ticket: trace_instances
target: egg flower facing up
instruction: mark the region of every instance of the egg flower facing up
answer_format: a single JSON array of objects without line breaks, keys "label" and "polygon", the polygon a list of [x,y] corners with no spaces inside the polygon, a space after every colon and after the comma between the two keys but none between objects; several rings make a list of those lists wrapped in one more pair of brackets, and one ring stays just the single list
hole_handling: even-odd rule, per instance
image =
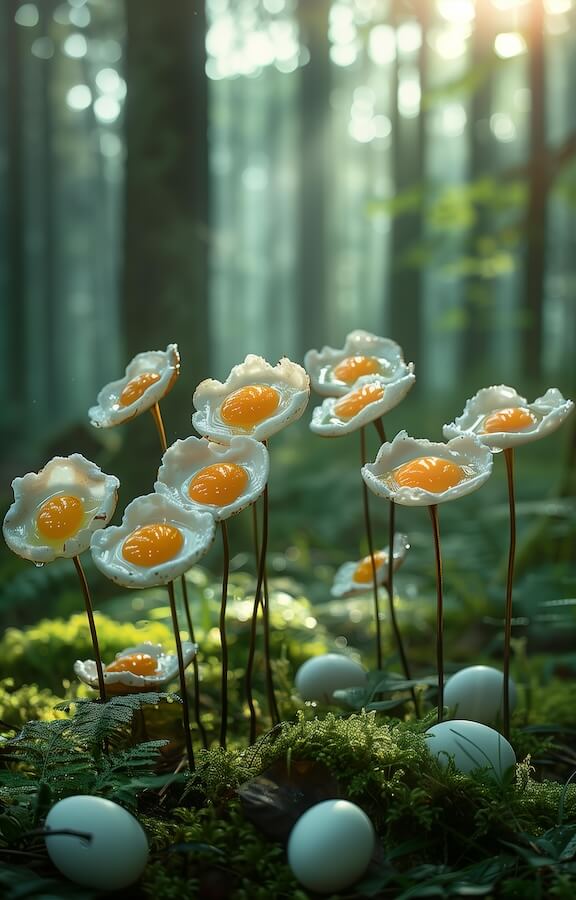
[{"label": "egg flower facing up", "polygon": [[[242,363],[233,367],[225,382],[208,379],[199,384],[193,396],[194,413],[191,422],[201,435],[221,444],[229,444],[234,436],[244,436],[265,442],[273,435],[301,417],[308,403],[310,391],[310,382],[306,371],[299,365],[283,357],[275,367],[260,356],[249,354]],[[262,541],[258,541],[256,505],[252,508],[258,573],[250,631],[250,640],[245,679],[247,700],[250,713],[250,744],[254,743],[256,735],[256,713],[252,693],[252,681],[256,642],[258,609],[262,603],[264,638],[264,650],[268,704],[273,725],[280,719],[275,694],[272,673],[270,647],[269,603],[266,574],[266,558],[268,538],[268,486],[263,491]]]},{"label": "egg flower facing up", "polygon": [[119,482],[115,476],[105,474],[97,465],[79,454],[73,454],[67,457],[54,457],[37,473],[30,473],[15,479],[12,484],[15,499],[4,518],[3,533],[7,544],[14,553],[39,565],[51,562],[58,558],[72,558],[80,581],[95,655],[101,701],[105,702],[106,697],[92,602],[80,556],[88,548],[92,535],[110,521],[116,507]]},{"label": "egg flower facing up", "polygon": [[347,393],[336,398],[332,397],[326,398],[321,405],[314,409],[310,426],[311,431],[323,437],[335,437],[351,433],[379,419],[402,401],[415,382],[415,375],[410,372],[393,381],[386,381],[382,376],[374,375],[362,376]]},{"label": "egg flower facing up", "polygon": [[506,589],[503,664],[503,734],[508,739],[510,730],[510,694],[509,685],[513,604],[513,581],[516,541],[515,494],[514,483],[514,448],[549,435],[561,425],[574,408],[573,401],[565,399],[558,389],[551,388],[542,396],[530,403],[513,388],[506,385],[499,385],[482,389],[466,402],[463,413],[451,423],[444,426],[443,431],[445,438],[466,434],[473,434],[494,453],[503,451],[506,465],[509,506],[510,534]]},{"label": "egg flower facing up", "polygon": [[222,654],[221,715],[220,746],[226,747],[228,704],[228,649],[226,633],[226,610],[229,568],[229,544],[226,520],[254,503],[263,492],[267,483],[269,470],[269,456],[266,446],[250,437],[233,436],[228,446],[193,437],[175,442],[164,454],[154,490],[187,508],[192,508],[211,513],[220,525],[223,547],[223,572],[220,617],[220,633]]},{"label": "egg flower facing up", "polygon": [[[369,555],[358,561],[344,563],[335,573],[331,593],[332,597],[343,598],[365,594],[372,582],[372,557]],[[374,561],[376,572],[377,583],[381,585],[386,583],[388,575],[389,559],[389,548],[385,548],[374,553]],[[394,572],[400,567],[410,546],[407,535],[397,532],[394,537],[393,564]]]},{"label": "egg flower facing up", "polygon": [[[104,677],[108,695],[132,693],[158,690],[178,677],[178,662],[177,655],[165,652],[162,645],[149,642],[144,642],[133,647],[129,647],[116,654],[115,660],[104,667]],[[97,688],[97,677],[95,660],[77,660],[74,664],[74,672],[80,681],[92,688]],[[182,644],[183,660],[185,668],[191,663],[197,651],[197,645],[185,640]]]},{"label": "egg flower facing up", "polygon": [[398,504],[406,506],[428,506],[431,518],[435,551],[437,591],[437,617],[436,626],[438,685],[438,721],[442,721],[444,706],[443,617],[442,569],[438,517],[438,504],[459,498],[481,487],[489,477],[492,470],[492,454],[475,436],[469,435],[456,438],[445,444],[410,437],[406,432],[399,432],[391,443],[385,443],[380,449],[374,463],[362,467],[362,476],[368,488],[378,496],[387,498]]},{"label": "egg flower facing up", "polygon": [[210,513],[184,508],[157,493],[136,498],[127,506],[120,526],[113,526],[105,531],[95,533],[91,542],[92,559],[99,570],[115,583],[130,588],[140,588],[167,585],[173,629],[177,652],[185,738],[190,769],[194,769],[194,757],[191,736],[182,644],[180,638],[173,582],[193,566],[208,550],[214,538],[215,522]]}]

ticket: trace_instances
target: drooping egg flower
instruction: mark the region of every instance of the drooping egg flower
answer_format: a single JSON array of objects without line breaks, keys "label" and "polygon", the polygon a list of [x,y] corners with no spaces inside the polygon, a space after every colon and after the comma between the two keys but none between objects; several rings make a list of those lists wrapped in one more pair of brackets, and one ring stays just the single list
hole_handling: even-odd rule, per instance
[{"label": "drooping egg flower", "polygon": [[220,617],[220,631],[222,655],[221,718],[220,745],[226,747],[228,699],[228,651],[226,633],[226,610],[229,564],[229,546],[226,520],[256,502],[266,487],[269,470],[269,454],[265,445],[250,437],[233,436],[228,445],[217,444],[206,439],[192,437],[175,442],[164,454],[155,486],[156,491],[184,507],[210,512],[221,527],[224,554],[223,578]]},{"label": "drooping egg flower", "polygon": [[[366,593],[372,582],[372,558],[368,555],[361,560],[343,563],[335,573],[331,590],[331,596],[339,598],[344,598]],[[373,558],[376,571],[376,577],[378,585],[385,584],[388,576],[389,558],[389,547],[375,552]],[[394,572],[400,567],[410,546],[407,536],[397,531],[394,537],[393,564]]]},{"label": "drooping egg flower", "polygon": [[101,701],[105,702],[106,697],[92,602],[80,556],[88,547],[93,534],[108,524],[116,507],[119,483],[115,476],[105,474],[96,464],[76,453],[66,457],[54,457],[37,473],[30,473],[15,479],[12,484],[15,499],[4,519],[3,532],[7,545],[18,555],[39,565],[51,562],[58,558],[72,558],[80,581],[95,655]]},{"label": "drooping egg flower", "polygon": [[436,564],[437,594],[437,620],[438,718],[442,721],[444,704],[443,613],[442,571],[438,522],[438,504],[459,498],[481,487],[489,477],[492,469],[492,456],[489,450],[473,435],[457,437],[445,444],[412,438],[403,430],[389,443],[385,443],[380,449],[374,463],[362,467],[362,476],[369,489],[378,496],[387,498],[398,504],[406,506],[428,506],[433,530]]},{"label": "drooping egg flower", "polygon": [[137,497],[126,508],[121,525],[94,534],[91,543],[91,552],[95,565],[112,581],[130,589],[167,585],[178,662],[185,737],[190,768],[194,768],[194,756],[191,737],[182,645],[179,632],[173,581],[193,566],[208,550],[214,538],[215,522],[210,513],[184,508],[158,493]]},{"label": "drooping egg flower", "polygon": [[454,437],[458,435],[473,434],[494,453],[504,451],[506,465],[510,518],[510,536],[505,606],[503,678],[503,730],[505,737],[509,738],[510,726],[510,667],[513,603],[513,577],[515,557],[516,533],[514,478],[514,448],[541,438],[557,429],[572,411],[574,405],[571,400],[566,400],[558,389],[551,388],[542,396],[530,403],[513,388],[506,385],[499,385],[482,389],[466,402],[463,413],[451,423],[444,426],[443,431],[445,437]]}]

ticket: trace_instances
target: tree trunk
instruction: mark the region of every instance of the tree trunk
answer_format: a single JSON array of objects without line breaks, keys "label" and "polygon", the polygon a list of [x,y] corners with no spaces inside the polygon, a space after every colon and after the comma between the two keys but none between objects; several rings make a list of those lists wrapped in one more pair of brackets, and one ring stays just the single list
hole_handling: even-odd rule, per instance
[{"label": "tree trunk", "polygon": [[172,0],[168,8],[157,0],[125,0],[127,38],[126,47],[126,77],[128,88],[125,115],[126,157],[124,262],[122,300],[126,359],[147,349],[163,349],[170,342],[178,342],[184,363],[179,395],[183,397],[182,382],[191,391],[196,383],[209,374],[209,325],[207,292],[209,239],[207,121],[207,82],[205,72],[205,12],[202,0]]}]

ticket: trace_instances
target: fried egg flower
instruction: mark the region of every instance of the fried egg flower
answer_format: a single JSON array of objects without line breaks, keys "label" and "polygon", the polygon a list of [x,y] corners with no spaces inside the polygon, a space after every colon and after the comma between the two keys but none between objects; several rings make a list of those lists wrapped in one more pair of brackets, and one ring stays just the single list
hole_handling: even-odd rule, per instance
[{"label": "fried egg flower", "polygon": [[160,494],[154,493],[137,498],[127,506],[120,526],[113,526],[94,534],[91,543],[91,552],[95,564],[100,571],[115,583],[130,588],[143,588],[166,584],[183,574],[195,564],[209,549],[215,535],[215,521],[210,513],[185,508]]},{"label": "fried egg flower", "polygon": [[310,428],[316,434],[326,437],[334,437],[350,433],[381,417],[401,401],[415,382],[415,375],[408,373],[391,382],[380,376],[361,376],[352,389],[342,396],[326,398],[313,412]]},{"label": "fried egg flower", "polygon": [[17,555],[40,564],[50,562],[60,557],[72,558],[88,549],[93,532],[107,525],[116,507],[119,482],[115,476],[105,474],[96,464],[76,453],[66,457],[54,457],[37,473],[30,473],[15,479],[12,484],[15,499],[4,519],[3,532],[7,544]]},{"label": "fried egg flower", "polygon": [[373,493],[405,506],[422,506],[439,504],[465,495],[479,488],[488,478],[492,470],[492,454],[476,436],[468,435],[457,437],[445,444],[410,437],[405,431],[400,431],[391,442],[382,445],[374,463],[365,465],[361,471],[365,483]]},{"label": "fried egg flower", "polygon": [[261,357],[249,354],[242,363],[233,368],[225,382],[208,379],[199,384],[193,396],[193,403],[196,410],[192,418],[193,425],[200,434],[220,443],[228,444],[234,435],[244,435],[263,441],[301,417],[308,403],[310,388],[308,376],[303,367],[283,357],[275,367]]},{"label": "fried egg flower", "polygon": [[176,344],[169,344],[165,351],[149,351],[137,354],[126,368],[124,377],[105,385],[99,393],[97,399],[97,404],[89,409],[89,417],[92,425],[96,427],[112,427],[127,421],[148,410],[161,400],[172,388],[179,374],[180,358]]},{"label": "fried egg flower", "polygon": [[348,334],[342,350],[324,346],[321,351],[311,350],[306,353],[304,362],[315,391],[322,396],[337,397],[347,394],[360,377],[369,375],[382,377],[384,383],[395,382],[414,371],[413,363],[405,364],[401,347],[395,342],[387,338],[380,337],[363,330],[354,330]]},{"label": "fried egg flower", "polygon": [[210,512],[217,521],[225,520],[256,501],[266,486],[269,470],[269,455],[265,446],[252,438],[237,436],[232,438],[228,446],[193,437],[176,441],[164,454],[155,485],[155,491],[186,507],[191,507]]},{"label": "fried egg flower", "polygon": [[[368,554],[363,560],[343,564],[336,572],[331,590],[331,596],[343,598],[365,593],[373,585],[373,574],[371,558]],[[383,584],[388,578],[389,548],[374,552],[376,584]],[[393,557],[393,570],[396,571],[402,563],[410,546],[407,536],[397,532],[394,536]]]},{"label": "fried egg flower", "polygon": [[471,433],[475,435],[494,452],[499,452],[543,437],[557,429],[575,407],[571,400],[566,400],[558,389],[551,388],[541,397],[530,403],[509,386],[499,385],[479,390],[476,395],[467,401],[463,413],[451,423],[443,427],[443,435],[448,438]]},{"label": "fried egg flower", "polygon": [[[178,662],[176,654],[164,652],[162,645],[149,642],[144,642],[133,647],[126,648],[117,654],[113,662],[104,667],[104,679],[108,695],[156,690],[174,680],[178,677]],[[97,665],[93,659],[77,660],[74,664],[74,671],[79,680],[94,689],[98,689]],[[182,645],[184,664],[185,668],[191,663],[197,651],[197,645],[186,640]]]}]

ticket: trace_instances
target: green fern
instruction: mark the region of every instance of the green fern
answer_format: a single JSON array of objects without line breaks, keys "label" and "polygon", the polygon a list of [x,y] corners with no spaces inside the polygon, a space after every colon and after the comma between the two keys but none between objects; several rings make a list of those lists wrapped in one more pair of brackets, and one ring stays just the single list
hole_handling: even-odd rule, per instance
[{"label": "green fern", "polygon": [[56,705],[57,709],[69,711],[72,704],[75,709],[73,717],[68,724],[74,737],[81,743],[94,748],[106,740],[112,740],[121,737],[131,723],[135,713],[146,705],[157,705],[163,702],[173,702],[176,695],[157,692],[148,692],[116,696],[103,704],[91,700],[78,699]]}]

